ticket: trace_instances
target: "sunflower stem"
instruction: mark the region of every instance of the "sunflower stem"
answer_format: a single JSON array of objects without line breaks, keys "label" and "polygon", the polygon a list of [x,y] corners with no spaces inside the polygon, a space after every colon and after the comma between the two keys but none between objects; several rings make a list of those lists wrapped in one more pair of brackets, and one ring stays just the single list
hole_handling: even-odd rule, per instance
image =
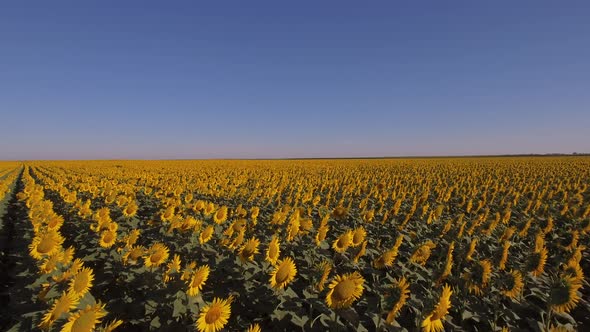
[{"label": "sunflower stem", "polygon": [[331,331],[338,331],[338,327],[337,329],[338,323],[338,319],[336,310],[334,310],[332,319],[334,323],[331,327]]},{"label": "sunflower stem", "polygon": [[546,331],[549,331],[551,323],[552,313],[553,310],[549,307],[548,306],[547,314],[547,318],[545,323],[545,327]]}]

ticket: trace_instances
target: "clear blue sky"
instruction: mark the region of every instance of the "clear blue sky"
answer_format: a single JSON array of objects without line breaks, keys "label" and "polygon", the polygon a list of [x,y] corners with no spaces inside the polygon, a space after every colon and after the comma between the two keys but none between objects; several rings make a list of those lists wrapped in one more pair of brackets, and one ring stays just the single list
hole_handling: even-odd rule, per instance
[{"label": "clear blue sky", "polygon": [[572,152],[590,152],[590,1],[209,1],[69,1],[11,2],[0,3],[0,159],[30,159],[280,157],[437,155]]}]

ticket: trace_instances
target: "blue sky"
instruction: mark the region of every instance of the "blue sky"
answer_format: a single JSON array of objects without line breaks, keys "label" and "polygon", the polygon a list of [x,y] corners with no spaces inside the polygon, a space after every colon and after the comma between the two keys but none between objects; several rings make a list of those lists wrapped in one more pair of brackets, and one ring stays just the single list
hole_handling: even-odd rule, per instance
[{"label": "blue sky", "polygon": [[223,1],[207,2],[118,1],[22,2],[0,3],[0,159],[197,158],[332,157],[577,152],[590,152],[590,1],[289,1]]}]

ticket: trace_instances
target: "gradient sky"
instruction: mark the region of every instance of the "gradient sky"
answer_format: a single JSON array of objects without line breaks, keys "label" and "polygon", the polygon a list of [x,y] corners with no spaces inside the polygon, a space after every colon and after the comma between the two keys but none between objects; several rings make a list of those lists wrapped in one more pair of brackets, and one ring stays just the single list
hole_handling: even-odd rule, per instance
[{"label": "gradient sky", "polygon": [[241,1],[179,2],[127,1],[73,1],[3,2],[0,7],[0,159],[198,158],[320,157],[590,152],[590,1]]}]

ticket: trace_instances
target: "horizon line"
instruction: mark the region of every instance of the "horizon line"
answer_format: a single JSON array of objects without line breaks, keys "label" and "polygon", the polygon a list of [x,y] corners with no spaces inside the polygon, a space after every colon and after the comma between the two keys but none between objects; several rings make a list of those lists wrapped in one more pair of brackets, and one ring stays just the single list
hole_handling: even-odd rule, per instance
[{"label": "horizon line", "polygon": [[204,161],[221,160],[310,160],[352,160],[375,159],[432,159],[455,158],[491,158],[514,157],[556,157],[579,156],[590,156],[590,152],[578,153],[546,153],[542,154],[538,153],[504,154],[476,154],[454,155],[415,155],[393,156],[373,156],[351,157],[292,157],[258,158],[233,158],[229,157],[225,158],[131,158],[127,159],[121,158],[75,159],[0,159],[3,162],[20,162],[43,161],[187,161],[200,160]]}]

